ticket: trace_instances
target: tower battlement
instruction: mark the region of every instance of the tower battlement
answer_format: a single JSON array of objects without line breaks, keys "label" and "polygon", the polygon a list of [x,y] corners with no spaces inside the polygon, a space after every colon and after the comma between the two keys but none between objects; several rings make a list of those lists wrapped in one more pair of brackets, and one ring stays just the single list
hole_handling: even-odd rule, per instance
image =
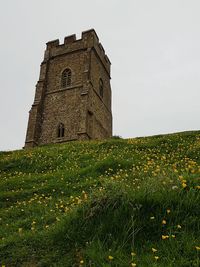
[{"label": "tower battlement", "polygon": [[61,55],[65,53],[75,52],[75,51],[83,49],[87,49],[89,48],[94,49],[100,58],[102,62],[105,66],[106,70],[110,73],[110,67],[111,63],[107,55],[106,54],[104,49],[102,45],[99,41],[98,35],[97,34],[94,29],[89,29],[91,30],[84,31],[82,32],[80,40],[76,38],[76,34],[70,35],[65,37],[63,43],[60,43],[59,39],[53,40],[46,43],[45,59],[48,57],[53,57]]}]

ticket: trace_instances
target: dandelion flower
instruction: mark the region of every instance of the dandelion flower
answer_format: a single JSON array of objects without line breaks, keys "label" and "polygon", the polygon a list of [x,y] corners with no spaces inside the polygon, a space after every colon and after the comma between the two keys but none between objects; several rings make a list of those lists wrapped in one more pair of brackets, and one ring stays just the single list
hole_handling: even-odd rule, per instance
[{"label": "dandelion flower", "polygon": [[156,250],[158,249],[152,248],[152,252],[154,252],[154,253],[158,251]]},{"label": "dandelion flower", "polygon": [[164,240],[169,238],[169,236],[167,235],[162,235],[162,239]]},{"label": "dandelion flower", "polygon": [[108,258],[111,262],[114,258],[113,256],[109,255]]},{"label": "dandelion flower", "polygon": [[182,187],[185,188],[187,187],[187,184],[186,183],[182,183]]}]

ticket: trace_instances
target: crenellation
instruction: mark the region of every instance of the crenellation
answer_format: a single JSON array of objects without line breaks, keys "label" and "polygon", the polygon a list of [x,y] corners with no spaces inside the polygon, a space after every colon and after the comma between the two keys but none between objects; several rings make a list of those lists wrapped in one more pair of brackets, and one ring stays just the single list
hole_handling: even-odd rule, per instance
[{"label": "crenellation", "polygon": [[52,48],[55,47],[59,46],[59,39],[55,39],[57,40],[53,40],[46,43],[47,47],[47,50]]},{"label": "crenellation", "polygon": [[82,40],[76,40],[76,41],[66,44],[68,45],[64,44],[61,44],[53,49],[52,49],[50,58],[51,58],[64,55],[65,54],[71,53],[75,53],[79,50],[86,50],[87,48],[87,46],[83,44]]},{"label": "crenellation", "polygon": [[74,34],[72,35],[66,36],[64,39],[64,44],[67,45],[65,44],[70,44],[76,41],[76,35]]},{"label": "crenellation", "polygon": [[82,39],[91,39],[91,37],[93,41],[97,43],[99,43],[99,39],[97,34],[95,30],[93,29],[89,29],[91,30],[83,31],[81,37],[82,35]]},{"label": "crenellation", "polygon": [[[110,72],[110,61],[108,57],[105,53],[104,47],[102,45],[99,41],[98,35],[97,34],[94,29],[89,29],[91,30],[84,31],[82,32],[81,39],[76,39],[76,35],[75,34],[67,36],[64,39],[64,44],[60,44],[58,39],[51,41],[47,43],[47,49],[45,55],[45,59],[51,58],[62,55],[66,53],[70,53],[75,52],[82,49],[94,48],[101,59],[101,60],[108,72],[109,74]],[[51,52],[49,54],[48,52],[51,48]]]}]

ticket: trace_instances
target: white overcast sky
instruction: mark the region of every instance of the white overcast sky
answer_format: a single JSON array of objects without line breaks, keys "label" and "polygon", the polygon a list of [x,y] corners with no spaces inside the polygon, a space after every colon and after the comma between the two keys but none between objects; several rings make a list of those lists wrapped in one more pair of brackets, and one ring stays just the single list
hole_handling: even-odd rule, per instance
[{"label": "white overcast sky", "polygon": [[35,92],[35,86],[39,76],[39,68],[42,60],[46,42],[55,39],[59,38],[62,43],[65,36],[75,33],[79,39],[81,32],[91,28],[95,29],[103,46],[112,63],[113,134],[122,136],[123,138],[200,129],[200,0],[83,0],[0,0],[0,96],[0,150],[20,149],[24,144],[28,118],[28,113],[32,105]]}]

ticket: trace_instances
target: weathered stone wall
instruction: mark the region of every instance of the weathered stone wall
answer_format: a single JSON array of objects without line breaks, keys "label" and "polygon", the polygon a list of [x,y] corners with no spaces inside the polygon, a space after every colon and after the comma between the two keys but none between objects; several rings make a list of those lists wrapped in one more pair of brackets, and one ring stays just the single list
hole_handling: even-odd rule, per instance
[{"label": "weathered stone wall", "polygon": [[[91,74],[90,74],[92,86],[91,91],[92,89],[91,96],[92,106],[92,110],[94,114],[93,127],[93,138],[95,139],[99,139],[106,138],[112,136],[112,125],[111,102],[111,95],[110,78],[109,74],[105,68],[104,69],[104,65],[95,51],[92,51],[91,54]],[[102,79],[103,83],[103,97],[100,96],[99,87],[99,82],[100,78]]]},{"label": "weathered stone wall", "polygon": [[93,88],[97,93],[99,96],[99,82],[100,78],[102,79],[104,87],[104,91],[103,98],[101,99],[108,109],[111,111],[111,96],[110,77],[110,73],[105,69],[103,64],[97,53],[96,54],[95,50],[92,50],[91,53],[91,75],[90,75]]},{"label": "weathered stone wall", "polygon": [[84,51],[68,54],[65,54],[61,57],[57,57],[50,60],[50,62],[47,75],[47,88],[46,93],[47,93],[64,89],[61,86],[61,77],[62,73],[66,68],[70,68],[72,72],[72,80],[71,85],[72,86],[68,87],[68,91],[71,87],[79,86],[82,86],[83,82],[84,62],[85,57],[84,56]]},{"label": "weathered stone wall", "polygon": [[[40,144],[51,143],[70,140],[75,140],[78,138],[77,134],[79,129],[79,125],[81,112],[80,107],[81,98],[80,94],[81,88],[72,88],[74,89],[63,90],[65,91],[57,92],[52,94],[48,94],[45,99],[44,104],[43,121],[41,131]],[[62,139],[57,137],[57,131],[59,123],[63,123],[65,127],[65,135]]]},{"label": "weathered stone wall", "polygon": [[[82,39],[76,40],[75,34],[64,38],[64,44],[59,45],[59,40],[55,40],[47,43],[47,48],[45,52],[44,59],[41,65],[39,80],[36,87],[34,103],[30,112],[25,147],[31,147],[37,145],[52,143],[63,142],[71,140],[100,139],[106,138],[112,135],[111,93],[110,82],[110,62],[94,30],[90,30],[82,33]],[[62,72],[67,68],[71,69],[72,74],[70,87],[62,88],[61,83],[61,78]],[[58,137],[58,125],[63,122],[65,129],[65,133],[63,137]],[[99,79],[102,79],[104,86],[104,94],[103,99],[99,94]]]}]

